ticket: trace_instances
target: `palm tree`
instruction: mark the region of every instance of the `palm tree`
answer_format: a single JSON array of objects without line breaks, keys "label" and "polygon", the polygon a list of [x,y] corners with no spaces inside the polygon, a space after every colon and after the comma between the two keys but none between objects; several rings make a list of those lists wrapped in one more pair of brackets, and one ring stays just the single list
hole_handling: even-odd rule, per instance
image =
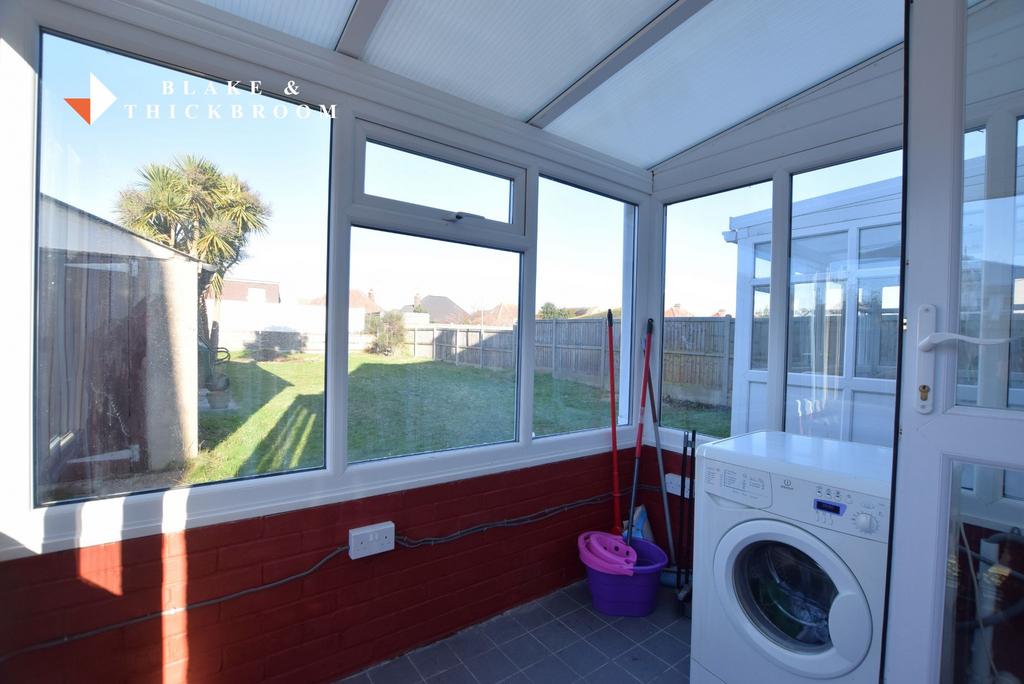
[{"label": "palm tree", "polygon": [[264,233],[271,210],[249,186],[236,175],[223,173],[215,164],[201,157],[188,155],[173,160],[171,164],[150,164],[139,170],[142,180],[138,185],[121,190],[116,210],[123,225],[136,233],[188,254],[208,265],[199,272],[197,285],[199,328],[205,339],[209,340],[210,334],[205,302],[208,294],[219,298],[227,271],[244,257],[244,248],[251,235]]}]

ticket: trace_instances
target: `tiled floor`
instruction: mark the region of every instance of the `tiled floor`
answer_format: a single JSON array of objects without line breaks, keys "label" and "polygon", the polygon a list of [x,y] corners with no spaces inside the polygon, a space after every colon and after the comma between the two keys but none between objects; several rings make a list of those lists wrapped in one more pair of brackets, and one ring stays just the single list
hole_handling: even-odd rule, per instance
[{"label": "tiled floor", "polygon": [[447,638],[344,680],[344,684],[412,684],[423,682],[442,684],[492,684],[505,683],[564,684],[572,682],[623,684],[646,682],[678,684],[688,682],[690,621],[681,617],[674,594],[663,588],[656,611],[646,618],[618,618],[601,615],[590,608],[590,596],[585,582],[580,582]]}]

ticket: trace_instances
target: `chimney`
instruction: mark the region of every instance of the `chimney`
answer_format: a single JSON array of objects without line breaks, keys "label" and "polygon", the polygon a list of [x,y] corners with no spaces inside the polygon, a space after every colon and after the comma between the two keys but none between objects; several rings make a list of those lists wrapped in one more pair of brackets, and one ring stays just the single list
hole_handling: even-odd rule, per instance
[{"label": "chimney", "polygon": [[414,306],[418,308],[421,304],[421,297],[419,293],[417,292],[414,296]]},{"label": "chimney", "polygon": [[375,301],[375,296],[374,291],[372,288],[368,291],[367,296],[370,301]]}]

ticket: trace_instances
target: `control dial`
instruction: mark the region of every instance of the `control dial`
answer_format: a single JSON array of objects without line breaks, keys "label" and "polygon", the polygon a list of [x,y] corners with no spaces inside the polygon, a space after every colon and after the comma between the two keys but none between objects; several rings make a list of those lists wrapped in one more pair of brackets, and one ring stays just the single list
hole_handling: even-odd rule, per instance
[{"label": "control dial", "polygon": [[854,519],[855,527],[860,531],[866,533],[873,532],[877,527],[877,522],[874,516],[868,513],[863,512],[856,515]]}]

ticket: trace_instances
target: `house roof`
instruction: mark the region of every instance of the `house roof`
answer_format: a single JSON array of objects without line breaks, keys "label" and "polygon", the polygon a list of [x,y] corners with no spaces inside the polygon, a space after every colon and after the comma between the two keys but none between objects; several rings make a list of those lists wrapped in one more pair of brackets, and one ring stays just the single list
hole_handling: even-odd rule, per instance
[{"label": "house roof", "polygon": [[[145,236],[48,195],[40,193],[40,245],[44,247],[65,249],[70,251],[94,252],[99,251],[136,256],[144,256],[156,258],[178,258],[188,260],[200,265],[206,265],[191,255]],[[60,245],[46,244],[54,238],[53,231],[47,229],[50,221],[69,220],[73,217],[94,229],[105,229],[112,239],[101,242],[97,240],[95,235],[73,230],[60,232],[61,236]]]},{"label": "house roof", "polygon": [[382,309],[370,296],[358,289],[349,289],[349,308],[360,308],[364,309],[366,313],[379,313]]},{"label": "house roof", "polygon": [[476,311],[466,317],[465,323],[472,325],[499,326],[512,326],[518,322],[518,306],[514,304],[502,303],[490,309]]},{"label": "house roof", "polygon": [[[456,324],[461,323],[467,318],[468,313],[447,296],[427,295],[420,300],[419,307],[430,315],[430,322]],[[402,312],[411,312],[416,309],[416,305],[407,305],[402,308]]]}]

